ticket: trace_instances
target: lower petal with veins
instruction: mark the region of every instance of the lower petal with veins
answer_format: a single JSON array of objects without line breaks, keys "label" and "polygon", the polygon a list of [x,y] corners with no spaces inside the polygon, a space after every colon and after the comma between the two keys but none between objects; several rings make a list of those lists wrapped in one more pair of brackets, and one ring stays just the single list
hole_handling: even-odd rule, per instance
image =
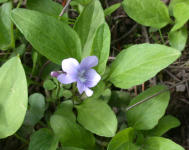
[{"label": "lower petal with veins", "polygon": [[57,78],[59,82],[61,82],[63,84],[69,84],[75,82],[76,82],[76,78],[72,76],[64,74],[60,74]]}]

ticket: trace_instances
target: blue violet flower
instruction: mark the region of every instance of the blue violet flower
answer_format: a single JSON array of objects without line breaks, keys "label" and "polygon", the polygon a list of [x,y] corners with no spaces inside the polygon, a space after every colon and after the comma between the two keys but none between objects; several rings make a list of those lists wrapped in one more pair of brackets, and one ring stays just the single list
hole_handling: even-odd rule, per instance
[{"label": "blue violet flower", "polygon": [[98,63],[98,58],[95,56],[88,56],[82,60],[80,64],[79,63],[76,59],[72,58],[64,59],[62,62],[62,68],[63,72],[61,71],[54,72],[56,71],[51,72],[51,76],[57,78],[59,82],[60,82],[63,84],[69,84],[75,82],[77,82],[77,87],[80,94],[82,94],[84,91],[88,97],[92,96],[93,92],[90,88],[91,88],[97,85],[101,78],[101,77],[94,69],[90,69],[93,67],[97,65]]}]

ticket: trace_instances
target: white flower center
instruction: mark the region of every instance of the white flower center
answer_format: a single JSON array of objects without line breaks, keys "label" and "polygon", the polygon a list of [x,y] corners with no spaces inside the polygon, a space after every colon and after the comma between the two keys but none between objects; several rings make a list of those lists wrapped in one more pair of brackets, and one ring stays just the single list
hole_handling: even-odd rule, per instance
[{"label": "white flower center", "polygon": [[83,83],[86,81],[85,72],[87,71],[83,70],[79,72],[78,75],[79,80]]}]

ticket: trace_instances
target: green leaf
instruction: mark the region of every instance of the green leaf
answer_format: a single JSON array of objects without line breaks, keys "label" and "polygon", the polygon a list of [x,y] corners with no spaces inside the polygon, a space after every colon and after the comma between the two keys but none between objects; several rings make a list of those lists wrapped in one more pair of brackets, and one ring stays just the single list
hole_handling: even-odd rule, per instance
[{"label": "green leaf", "polygon": [[47,90],[53,90],[56,86],[56,85],[53,81],[48,79],[49,80],[47,80],[43,83],[43,87]]},{"label": "green leaf", "polygon": [[159,137],[150,137],[145,140],[145,141],[143,150],[184,150],[184,148],[170,140],[165,138]]},{"label": "green leaf", "polygon": [[83,149],[73,147],[62,147],[64,148],[60,150],[85,150]]},{"label": "green leaf", "polygon": [[98,72],[102,75],[105,71],[106,67],[106,64],[108,60],[110,49],[111,34],[109,28],[109,26],[105,23],[101,25],[98,29],[96,33],[96,35],[93,42],[92,51],[92,55],[96,55],[98,57],[99,61],[98,66],[96,68],[97,72]]},{"label": "green leaf", "polygon": [[146,132],[147,135],[154,136],[161,136],[171,129],[179,126],[180,125],[180,121],[176,118],[174,116],[168,115],[160,119],[158,124],[154,129],[147,131]]},{"label": "green leaf", "polygon": [[52,16],[57,16],[57,19],[60,13],[63,8],[61,5],[51,0],[27,0],[27,5],[26,5],[28,9],[35,10],[45,13]]},{"label": "green leaf", "polygon": [[171,0],[169,6],[169,12],[172,17],[173,15],[173,8],[176,4],[184,2],[187,2],[189,0]]},{"label": "green leaf", "polygon": [[83,5],[85,5],[89,4],[91,0],[72,0],[79,3]]},{"label": "green leaf", "polygon": [[144,26],[148,26],[160,29],[161,28],[167,25],[171,21],[169,16],[168,9],[164,3],[160,0],[124,0],[122,4],[125,11],[129,17],[130,17],[138,23],[144,25]]},{"label": "green leaf", "polygon": [[9,1],[7,0],[0,0],[0,3],[3,3]]},{"label": "green leaf", "polygon": [[25,120],[25,124],[27,125],[34,126],[37,122],[41,120],[41,119],[44,115],[45,109],[45,97],[40,93],[35,93],[31,95],[30,94],[29,101],[29,106],[30,106],[28,111],[27,112]]},{"label": "green leaf", "polygon": [[[158,95],[143,103],[129,110],[126,114],[129,126],[130,126],[138,130],[147,130],[151,129],[157,125],[160,118],[164,115],[169,102],[170,97],[170,93],[167,91],[163,93]],[[148,89],[133,99],[131,101],[130,106],[145,99],[146,98],[151,96],[161,91],[166,89],[166,87],[164,86],[162,86],[158,85],[160,86],[155,86]]]},{"label": "green leaf", "polygon": [[108,103],[111,97],[111,89],[108,88],[105,90],[104,91],[100,97],[101,100],[107,103]]},{"label": "green leaf", "polygon": [[121,3],[118,3],[114,4],[104,10],[105,17],[106,16],[113,14],[112,13],[118,9],[121,5]]},{"label": "green leaf", "polygon": [[89,99],[91,100],[86,100],[81,104],[77,106],[76,107],[76,108],[78,112],[78,117],[77,119],[80,124],[87,129],[92,132],[100,136],[110,137],[114,136],[117,129],[117,121],[116,117],[114,113],[108,105],[104,102],[100,100]]},{"label": "green leaf", "polygon": [[15,133],[20,127],[23,122],[26,113],[28,100],[27,85],[25,73],[19,58],[17,55],[6,62],[0,69],[0,138],[5,138]]},{"label": "green leaf", "polygon": [[51,127],[52,127],[56,136],[58,136],[60,141],[63,146],[71,147],[86,148],[90,148],[94,146],[95,142],[95,140],[92,134],[81,127],[78,124],[67,117],[66,116],[54,115],[53,115],[50,120]]},{"label": "green leaf", "polygon": [[189,2],[180,2],[182,3],[178,3],[173,6],[173,14],[176,20],[174,27],[171,29],[172,32],[177,30],[184,26],[184,25],[189,19]]},{"label": "green leaf", "polygon": [[80,14],[81,14],[85,7],[83,5],[76,1],[73,0],[70,2],[70,6],[76,11]]},{"label": "green leaf", "polygon": [[81,40],[83,52],[82,57],[83,55],[83,58],[88,56],[91,55],[92,48],[92,44],[97,30],[99,26],[105,22],[103,9],[99,1],[99,0],[92,1],[88,4],[90,5],[87,5],[78,18],[75,24],[74,28],[78,34]]},{"label": "green leaf", "polygon": [[[60,63],[59,65],[52,63],[48,63],[44,69],[43,70],[41,75],[41,79],[44,80],[48,79],[50,75],[50,73],[53,71],[51,70],[58,71],[60,70]],[[57,80],[57,79],[55,81],[59,82]]]},{"label": "green leaf", "polygon": [[58,138],[53,135],[49,129],[44,128],[39,130],[38,131],[33,133],[30,140],[29,146],[29,150],[56,150],[56,149],[58,145]]},{"label": "green leaf", "polygon": [[[131,142],[126,142],[120,145],[117,145],[115,148],[115,149],[112,148],[107,150],[140,150],[140,147],[136,145]],[[113,146],[112,145],[112,147],[113,147]]]},{"label": "green leaf", "polygon": [[133,87],[133,86],[141,84],[148,80],[154,76],[160,71],[165,68],[172,63],[180,56],[180,52],[177,50],[163,45],[155,44],[139,44],[130,47],[126,50],[122,50],[116,58],[116,59],[112,64],[110,72],[109,80],[117,87],[127,89]]},{"label": "green leaf", "polygon": [[170,44],[172,47],[177,49],[181,51],[184,50],[188,37],[188,32],[186,27],[184,27],[176,31],[171,31],[169,34],[169,40]]},{"label": "green leaf", "polygon": [[139,150],[139,147],[133,144],[132,144],[134,137],[134,129],[132,128],[129,128],[125,129],[116,134],[112,139],[108,145],[108,146],[107,150]]},{"label": "green leaf", "polygon": [[118,107],[124,107],[128,106],[129,103],[131,99],[131,97],[129,93],[124,91],[112,91],[112,95],[110,100],[109,103],[111,106]]},{"label": "green leaf", "polygon": [[78,36],[74,30],[69,26],[53,17],[40,13],[36,11],[29,10],[23,9],[16,9],[12,11],[12,19],[16,25],[25,37],[38,52],[45,56],[53,62],[60,64],[62,60],[66,58],[73,57],[79,60],[80,60],[81,52],[81,44]]},{"label": "green leaf", "polygon": [[71,91],[69,90],[65,90],[64,88],[63,93],[63,97],[67,98],[65,99],[70,99],[73,95]]},{"label": "green leaf", "polygon": [[80,14],[81,12],[82,14],[82,12],[87,5],[92,1],[90,0],[72,0],[70,4],[72,7],[73,8]]},{"label": "green leaf", "polygon": [[51,98],[52,96],[52,99],[57,100],[59,98],[63,97],[63,93],[64,89],[62,88],[57,88],[53,90],[51,96],[52,94]]},{"label": "green leaf", "polygon": [[26,49],[26,44],[22,44],[20,45],[16,48],[14,50],[11,54],[10,57],[11,58],[18,55],[21,56],[25,53]]},{"label": "green leaf", "polygon": [[12,2],[8,2],[1,5],[0,10],[0,49],[3,50],[7,50],[9,48],[14,48],[15,44],[14,42],[13,29],[13,24],[10,18],[10,16],[12,8]]},{"label": "green leaf", "polygon": [[67,101],[62,102],[58,107],[55,113],[56,115],[65,116],[69,118],[70,120],[75,121],[76,121],[76,117],[72,110],[73,110],[73,104],[71,100],[67,100]]},{"label": "green leaf", "polygon": [[101,80],[97,85],[97,87],[96,85],[93,89],[94,94],[88,99],[98,99],[104,92],[106,88],[105,85],[104,81]]},{"label": "green leaf", "polygon": [[73,108],[73,104],[70,102],[72,101],[65,101],[60,105],[54,115],[51,117],[50,122],[52,128],[56,136],[58,136],[62,146],[69,147],[88,148],[90,149],[91,148],[94,146],[95,142],[94,136],[76,123],[76,118],[72,110]]}]

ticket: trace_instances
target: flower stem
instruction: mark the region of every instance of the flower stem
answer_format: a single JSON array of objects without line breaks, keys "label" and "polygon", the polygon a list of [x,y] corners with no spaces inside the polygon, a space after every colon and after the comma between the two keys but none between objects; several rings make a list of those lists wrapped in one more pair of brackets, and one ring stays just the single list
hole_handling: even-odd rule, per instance
[{"label": "flower stem", "polygon": [[58,100],[58,104],[60,104],[61,103],[59,93],[60,95],[60,84],[58,83],[56,96]]},{"label": "flower stem", "polygon": [[72,86],[72,92],[73,96],[72,101],[74,106],[76,99],[77,101],[76,92],[76,83],[73,83]]},{"label": "flower stem", "polygon": [[15,132],[15,137],[21,141],[26,144],[30,144],[29,143],[27,140],[20,136],[16,133]]},{"label": "flower stem", "polygon": [[19,0],[18,4],[17,4],[16,8],[20,8],[20,7],[23,2],[23,0]]},{"label": "flower stem", "polygon": [[159,32],[162,43],[165,44],[165,43],[161,30],[159,28]]}]

